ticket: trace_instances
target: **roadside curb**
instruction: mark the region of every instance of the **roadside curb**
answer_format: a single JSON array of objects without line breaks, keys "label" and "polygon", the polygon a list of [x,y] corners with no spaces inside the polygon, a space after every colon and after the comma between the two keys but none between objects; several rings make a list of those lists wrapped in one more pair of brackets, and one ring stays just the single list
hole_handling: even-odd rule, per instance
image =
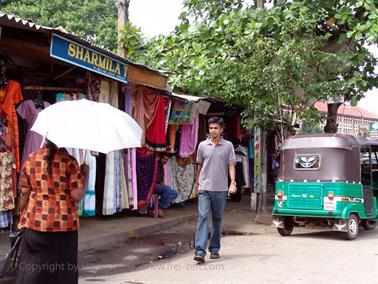
[{"label": "roadside curb", "polygon": [[143,237],[148,235],[174,226],[183,223],[190,221],[196,218],[196,215],[191,215],[178,218],[174,218],[170,220],[159,220],[159,222],[153,224],[142,226],[138,228],[129,229],[122,232],[112,233],[107,234],[91,240],[83,240],[81,242],[79,238],[78,251],[80,253],[85,251],[94,250],[99,250],[108,248],[114,245],[122,243],[134,238]]}]

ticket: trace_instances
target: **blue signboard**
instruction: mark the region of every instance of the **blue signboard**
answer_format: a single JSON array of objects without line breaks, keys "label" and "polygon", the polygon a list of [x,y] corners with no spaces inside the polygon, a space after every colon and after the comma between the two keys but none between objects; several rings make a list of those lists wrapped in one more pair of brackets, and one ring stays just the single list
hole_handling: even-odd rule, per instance
[{"label": "blue signboard", "polygon": [[127,83],[128,81],[128,65],[106,55],[61,36],[54,34],[52,36],[50,54],[52,57],[97,73],[122,82]]}]

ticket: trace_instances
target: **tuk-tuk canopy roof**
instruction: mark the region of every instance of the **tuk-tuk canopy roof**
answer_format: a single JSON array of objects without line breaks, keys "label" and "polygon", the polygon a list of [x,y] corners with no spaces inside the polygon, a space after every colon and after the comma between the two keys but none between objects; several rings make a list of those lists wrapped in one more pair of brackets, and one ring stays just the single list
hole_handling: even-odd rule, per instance
[{"label": "tuk-tuk canopy roof", "polygon": [[284,150],[290,149],[311,148],[341,148],[350,150],[354,147],[359,146],[363,143],[367,143],[367,139],[359,141],[355,136],[346,134],[334,133],[329,133],[325,134],[314,134],[298,135],[292,136],[286,139],[284,145]]}]

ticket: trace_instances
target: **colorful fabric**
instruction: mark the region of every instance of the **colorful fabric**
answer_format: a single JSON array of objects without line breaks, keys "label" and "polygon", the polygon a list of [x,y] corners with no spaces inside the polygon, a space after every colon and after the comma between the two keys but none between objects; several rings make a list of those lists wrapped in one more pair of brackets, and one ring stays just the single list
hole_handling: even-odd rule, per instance
[{"label": "colorful fabric", "polygon": [[111,152],[106,155],[106,164],[105,175],[104,188],[103,203],[103,207],[102,214],[105,215],[112,215],[117,212],[116,211],[116,191],[114,181],[114,152]]},{"label": "colorful fabric", "polygon": [[138,192],[137,173],[137,169],[136,165],[137,161],[136,155],[136,150],[135,148],[131,150],[131,157],[132,175],[132,186],[133,204],[133,209],[138,209]]},{"label": "colorful fabric", "polygon": [[121,212],[123,208],[123,201],[122,182],[121,175],[125,174],[121,171],[121,165],[123,162],[123,160],[120,153],[122,151],[115,151],[114,154],[114,174],[114,185],[113,190],[115,190],[115,206],[116,212]]},{"label": "colorful fabric", "polygon": [[199,114],[197,111],[192,125],[183,125],[182,128],[181,134],[180,145],[179,156],[183,158],[186,158],[192,155],[196,150],[198,139],[199,118]]},{"label": "colorful fabric", "polygon": [[[39,149],[43,141],[43,137],[39,134],[33,131],[30,131],[30,129],[33,125],[37,117],[39,112],[44,109],[38,108],[37,108],[33,100],[28,100],[24,101],[17,107],[17,112],[23,120],[24,119],[27,125],[27,130],[22,156],[21,163],[21,167],[27,158],[29,154]],[[43,108],[50,106],[48,102],[43,101]],[[20,173],[18,188],[20,188],[21,184],[21,177],[22,173]]]},{"label": "colorful fabric", "polygon": [[138,199],[138,208],[146,208],[153,193],[157,178],[157,159],[155,153],[145,148],[138,148],[136,154],[136,161],[137,177]]},{"label": "colorful fabric", "polygon": [[1,211],[0,214],[0,228],[7,228],[11,225],[13,220],[12,219],[12,210],[7,210],[9,211]]},{"label": "colorful fabric", "polygon": [[47,232],[52,232],[75,231],[79,229],[79,219],[77,213],[77,208],[76,201],[71,197],[70,192],[84,187],[84,181],[78,164],[75,158],[69,155],[65,149],[61,148],[57,151],[52,162],[52,174],[48,174],[46,157],[49,149],[46,145],[30,155],[25,162],[22,170],[23,172],[21,188],[30,190],[29,202],[22,212],[18,228],[29,228],[36,231]]},{"label": "colorful fabric", "polygon": [[[10,127],[13,138],[13,145],[12,150],[14,154],[15,158],[16,170],[17,174],[20,170],[20,164],[19,141],[19,135],[18,120],[15,105],[21,102],[23,99],[21,91],[21,87],[19,83],[13,80],[9,80],[6,88],[5,89],[5,96],[1,102],[0,100],[0,113],[4,112],[8,123]],[[15,183],[14,186],[15,188]]]},{"label": "colorful fabric", "polygon": [[167,152],[172,153],[176,152],[175,151],[176,138],[177,132],[179,128],[179,125],[169,125],[169,130],[168,128],[169,136],[169,143],[167,147]]},{"label": "colorful fabric", "polygon": [[[125,175],[127,190],[129,201],[129,207],[132,209],[137,209],[137,190],[136,169],[136,165],[135,161],[136,149],[129,149],[125,150],[124,163]],[[132,116],[132,87],[128,85],[126,88],[124,96],[125,100],[125,112]]]},{"label": "colorful fabric", "polygon": [[[129,192],[127,186],[125,173],[125,169],[124,162],[125,158],[124,155],[121,163],[120,161],[120,173],[121,179],[122,197],[122,209],[128,209],[130,206],[129,200],[130,200],[129,196]],[[119,153],[123,154],[123,150]]]},{"label": "colorful fabric", "polygon": [[161,96],[157,96],[158,101],[156,105],[156,111],[154,117],[150,123],[150,124],[146,130],[146,137],[145,144],[147,149],[154,151],[166,151],[166,135],[165,112],[165,107],[164,98]]},{"label": "colorful fabric", "polygon": [[96,171],[96,158],[92,155],[91,155],[90,151],[87,151],[85,161],[86,163],[89,167],[89,171],[87,187],[85,195],[82,202],[83,206],[82,216],[86,217],[95,216],[96,197],[95,193]]},{"label": "colorful fabric", "polygon": [[171,159],[172,173],[172,187],[178,191],[178,196],[175,201],[177,203],[181,203],[186,201],[190,199],[193,191],[195,174],[195,164],[190,164],[182,166],[178,163],[177,159],[174,155]]},{"label": "colorful fabric", "polygon": [[0,211],[5,211],[13,209],[15,206],[14,201],[13,178],[13,172],[15,168],[15,163],[14,158],[12,152],[0,152]]},{"label": "colorful fabric", "polygon": [[[155,90],[144,86],[138,85],[137,87],[133,88],[132,93],[135,98],[135,106],[133,114],[133,117],[143,131],[141,142],[142,146],[146,145],[145,139],[148,132],[152,135],[151,132],[155,128],[160,129],[164,129],[164,136],[165,134],[165,122],[164,124],[164,128],[162,128],[161,121],[164,120],[160,117],[164,116],[164,101],[163,104],[163,110],[161,110],[161,104],[162,98],[157,94]],[[149,140],[150,147],[155,148],[154,144],[160,144],[160,138],[158,141],[153,135]],[[159,118],[155,121],[155,117],[158,113]],[[150,128],[151,124],[155,124],[155,125]],[[159,148],[159,146],[156,147]]]},{"label": "colorful fabric", "polygon": [[101,78],[95,75],[90,72],[86,72],[86,76],[87,88],[87,92],[89,100],[95,101],[97,102],[99,101],[100,91]]},{"label": "colorful fabric", "polygon": [[168,98],[164,98],[164,102],[165,118],[165,132],[167,133],[169,122],[170,115],[172,104],[172,100]]},{"label": "colorful fabric", "polygon": [[173,104],[173,106],[170,117],[169,124],[178,124],[182,125],[191,124],[193,123],[194,115],[195,115],[196,107],[195,103],[192,102],[175,100]]},{"label": "colorful fabric", "polygon": [[172,187],[172,170],[171,159],[168,159],[165,164],[164,167],[164,184],[169,186]]}]

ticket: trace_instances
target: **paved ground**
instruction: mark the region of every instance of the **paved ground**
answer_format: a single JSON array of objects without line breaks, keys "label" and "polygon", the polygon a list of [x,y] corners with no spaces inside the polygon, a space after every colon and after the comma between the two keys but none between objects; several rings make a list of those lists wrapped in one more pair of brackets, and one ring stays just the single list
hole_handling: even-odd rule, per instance
[{"label": "paved ground", "polygon": [[[372,231],[361,230],[359,237],[353,241],[344,240],[342,234],[323,228],[296,228],[292,236],[288,237],[281,237],[272,226],[260,225],[248,220],[248,212],[227,211],[225,224],[226,234],[222,239],[221,260],[208,260],[202,266],[193,262],[193,250],[171,258],[151,262],[130,272],[104,275],[82,277],[79,283],[111,283],[152,284],[157,283],[178,284],[193,283],[197,284],[228,283],[291,283],[310,284],[314,283],[357,284],[378,284],[378,230]],[[175,230],[186,232],[194,224],[190,222]],[[134,253],[130,251],[125,257],[129,257]],[[107,258],[106,253],[102,257]],[[240,228],[237,223],[241,224]]]},{"label": "paved ground", "polygon": [[[87,251],[79,253],[79,268],[81,277],[88,277],[99,276],[131,271],[143,265],[180,255],[189,251],[193,248],[196,221],[193,217],[190,221],[175,225],[141,237],[135,237],[123,242],[117,243],[111,246],[106,246],[101,249]],[[226,222],[225,231],[225,235],[243,234],[242,230],[245,225],[251,223],[254,215],[249,209],[248,199],[241,203],[230,203],[227,208],[225,218]],[[195,205],[189,205],[192,209],[195,217],[196,213]],[[166,213],[168,213],[172,215],[173,211],[178,212],[178,208]]]}]

